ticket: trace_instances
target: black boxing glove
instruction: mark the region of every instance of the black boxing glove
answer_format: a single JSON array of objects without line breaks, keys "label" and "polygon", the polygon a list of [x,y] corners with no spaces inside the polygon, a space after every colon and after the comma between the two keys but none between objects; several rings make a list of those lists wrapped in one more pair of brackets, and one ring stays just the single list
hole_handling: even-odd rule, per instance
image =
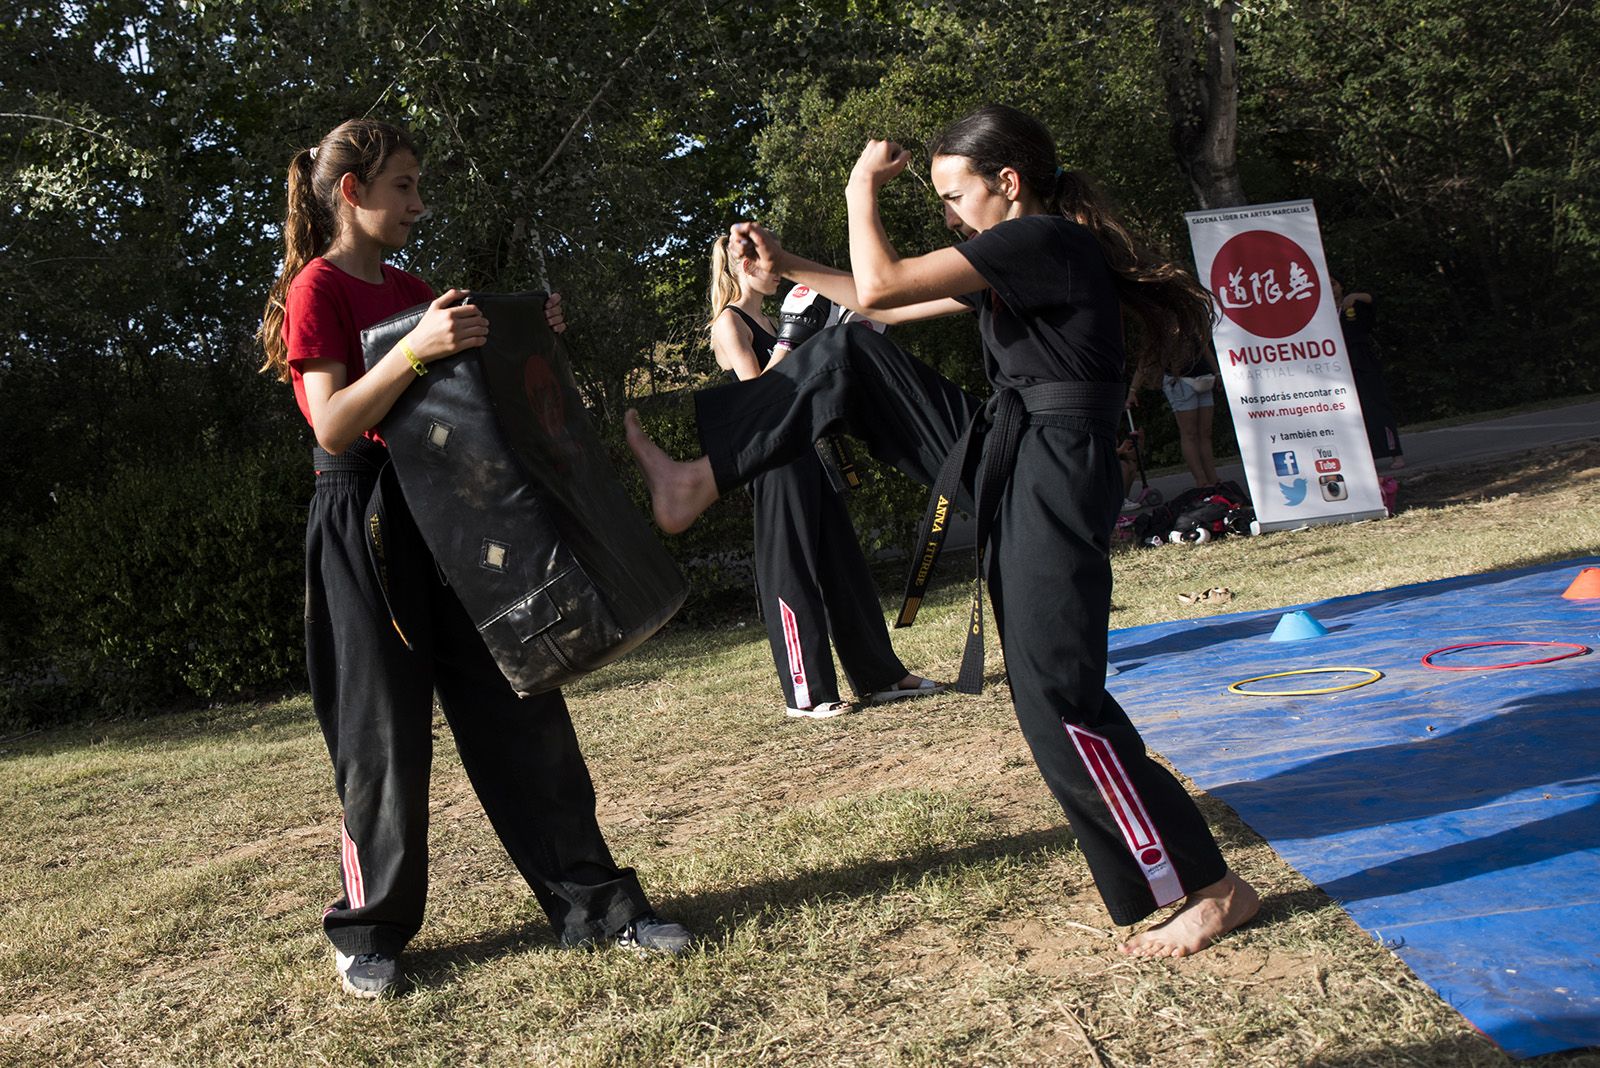
[{"label": "black boxing glove", "polygon": [[817,291],[803,284],[793,286],[781,305],[775,348],[792,349],[811,337],[829,323],[830,315],[834,309],[832,302]]}]

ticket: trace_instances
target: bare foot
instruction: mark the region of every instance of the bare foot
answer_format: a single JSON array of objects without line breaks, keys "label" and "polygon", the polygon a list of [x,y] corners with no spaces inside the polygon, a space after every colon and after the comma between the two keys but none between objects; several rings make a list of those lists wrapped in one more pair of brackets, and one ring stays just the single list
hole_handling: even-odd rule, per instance
[{"label": "bare foot", "polygon": [[640,424],[636,410],[628,409],[624,419],[627,442],[643,475],[651,500],[653,518],[664,532],[674,535],[686,529],[719,497],[708,459],[703,456],[693,461],[681,462],[672,459],[646,436]]},{"label": "bare foot", "polygon": [[1194,954],[1210,946],[1217,938],[1249,921],[1259,909],[1259,896],[1250,885],[1230,871],[1223,879],[1190,895],[1176,913],[1167,920],[1131,938],[1121,946],[1122,951],[1131,955],[1175,958]]}]

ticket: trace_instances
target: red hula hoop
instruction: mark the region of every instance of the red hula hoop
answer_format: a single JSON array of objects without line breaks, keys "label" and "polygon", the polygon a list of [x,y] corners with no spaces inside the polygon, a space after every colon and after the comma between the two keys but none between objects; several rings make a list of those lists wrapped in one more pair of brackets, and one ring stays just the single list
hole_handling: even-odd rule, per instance
[{"label": "red hula hoop", "polygon": [[[1434,650],[1423,657],[1420,662],[1425,667],[1443,671],[1487,671],[1549,663],[1591,653],[1590,647],[1576,643],[1527,641],[1488,641],[1458,644]],[[1500,646],[1530,646],[1565,647],[1573,651],[1543,658],[1498,664],[1465,666],[1445,666],[1432,663],[1432,658],[1440,654],[1462,649]]]}]

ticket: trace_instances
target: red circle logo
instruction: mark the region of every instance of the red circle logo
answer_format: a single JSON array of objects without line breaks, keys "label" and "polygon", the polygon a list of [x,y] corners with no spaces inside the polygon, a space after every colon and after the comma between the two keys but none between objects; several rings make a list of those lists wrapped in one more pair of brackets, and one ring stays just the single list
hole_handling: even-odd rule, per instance
[{"label": "red circle logo", "polygon": [[1211,292],[1224,316],[1251,333],[1262,338],[1284,338],[1303,330],[1316,312],[1323,286],[1309,255],[1294,241],[1274,231],[1254,230],[1235,235],[1222,246],[1214,260],[1209,281]]},{"label": "red circle logo", "polygon": [[1154,848],[1150,848],[1143,851],[1140,855],[1141,861],[1147,866],[1154,865],[1163,859],[1163,853],[1158,849]]}]

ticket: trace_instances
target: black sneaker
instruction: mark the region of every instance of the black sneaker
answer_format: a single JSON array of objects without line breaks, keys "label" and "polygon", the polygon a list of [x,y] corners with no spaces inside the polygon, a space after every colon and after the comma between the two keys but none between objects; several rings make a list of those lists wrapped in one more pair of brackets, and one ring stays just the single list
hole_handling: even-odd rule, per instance
[{"label": "black sneaker", "polygon": [[664,920],[652,912],[647,912],[631,922],[616,935],[616,944],[624,948],[633,949],[641,955],[652,952],[662,953],[672,956],[683,955],[690,947],[694,938],[686,927],[678,923]]},{"label": "black sneaker", "polygon": [[353,956],[348,956],[335,949],[335,966],[341,977],[344,992],[357,998],[378,999],[393,993],[397,987],[399,979],[398,962],[396,958],[377,953],[366,953]]}]

